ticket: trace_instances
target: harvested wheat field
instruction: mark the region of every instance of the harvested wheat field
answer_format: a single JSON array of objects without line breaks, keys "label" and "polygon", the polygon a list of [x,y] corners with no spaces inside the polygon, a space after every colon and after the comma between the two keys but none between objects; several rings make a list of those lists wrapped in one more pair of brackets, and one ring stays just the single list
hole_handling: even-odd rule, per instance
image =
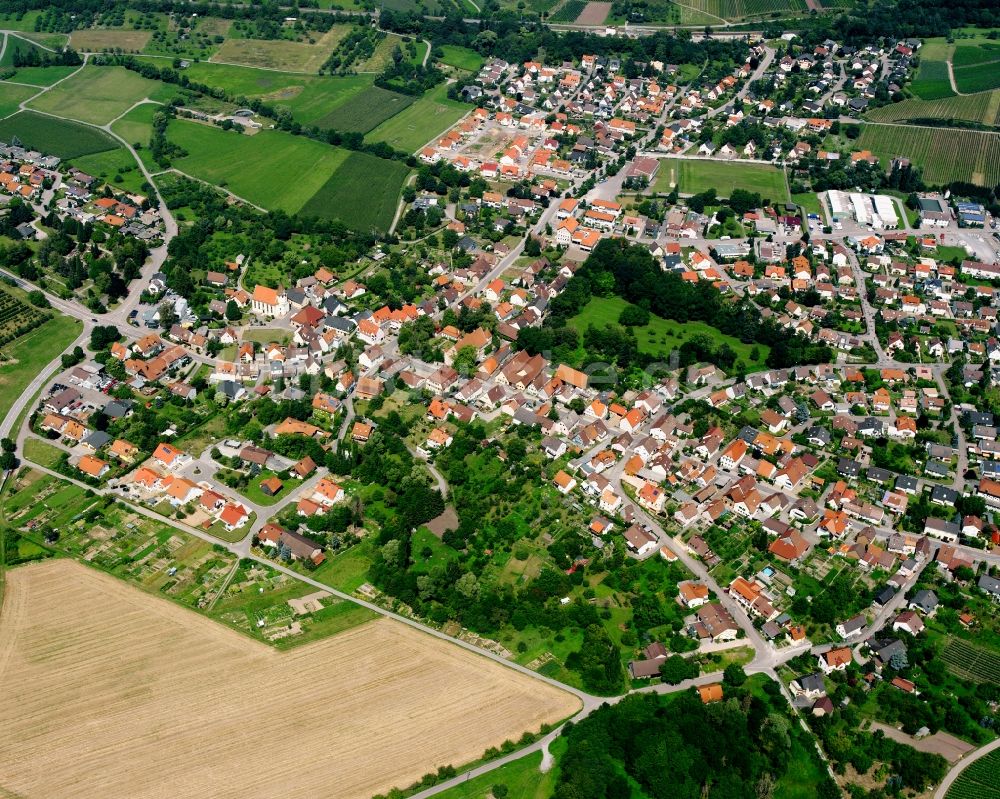
[{"label": "harvested wheat field", "polygon": [[191,612],[71,561],[59,560],[10,570],[0,622],[0,793],[24,799],[146,797],[324,797],[362,799],[414,780],[441,765],[466,763],[504,740],[569,715],[579,707],[575,697],[386,618],[282,654]]}]

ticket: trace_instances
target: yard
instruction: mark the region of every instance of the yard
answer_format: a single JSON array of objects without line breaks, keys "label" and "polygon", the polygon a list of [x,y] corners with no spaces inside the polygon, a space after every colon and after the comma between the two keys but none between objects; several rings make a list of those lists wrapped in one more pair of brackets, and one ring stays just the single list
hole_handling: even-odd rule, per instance
[{"label": "yard", "polygon": [[417,151],[454,124],[471,110],[471,106],[447,98],[447,86],[443,84],[436,87],[405,109],[381,124],[369,133],[366,138],[372,141],[383,141],[400,150],[410,153]]},{"label": "yard", "polygon": [[[639,351],[666,359],[672,351],[694,336],[703,335],[712,339],[716,347],[726,343],[737,353],[737,363],[742,362],[748,372],[763,368],[770,349],[764,344],[746,344],[703,322],[692,321],[683,324],[651,315],[650,324],[632,328],[635,333]],[[577,316],[569,321],[581,334],[592,324],[600,328],[607,324],[617,324],[621,312],[628,304],[624,299],[617,297],[594,297]]]},{"label": "yard", "polygon": [[156,81],[149,80],[123,67],[97,67],[85,66],[79,72],[33,101],[31,107],[49,113],[97,125],[105,125],[124,113],[135,103],[145,98],[166,100],[178,93],[176,89]]},{"label": "yard", "polygon": [[787,202],[789,198],[786,178],[783,170],[773,165],[735,161],[723,161],[695,159],[663,158],[651,190],[657,193],[668,193],[676,186],[679,193],[691,195],[703,192],[708,189],[715,189],[719,197],[728,197],[734,188],[759,193],[763,199],[775,202]]}]

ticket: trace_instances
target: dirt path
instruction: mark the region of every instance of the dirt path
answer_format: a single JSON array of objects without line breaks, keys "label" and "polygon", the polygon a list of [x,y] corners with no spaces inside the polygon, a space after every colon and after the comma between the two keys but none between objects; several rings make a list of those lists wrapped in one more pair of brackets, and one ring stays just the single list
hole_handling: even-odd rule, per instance
[{"label": "dirt path", "polygon": [[975,747],[972,745],[948,733],[940,732],[921,738],[916,738],[886,724],[879,722],[872,722],[872,730],[880,730],[888,737],[898,742],[906,744],[919,751],[941,755],[951,763],[956,762]]}]

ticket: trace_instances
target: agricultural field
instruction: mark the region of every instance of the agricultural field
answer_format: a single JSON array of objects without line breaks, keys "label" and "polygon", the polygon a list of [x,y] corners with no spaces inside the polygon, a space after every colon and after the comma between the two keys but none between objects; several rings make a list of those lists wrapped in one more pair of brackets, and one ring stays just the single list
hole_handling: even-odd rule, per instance
[{"label": "agricultural field", "polygon": [[278,131],[264,130],[252,135],[223,131],[216,127],[185,120],[173,120],[168,129],[168,139],[180,146],[189,154],[172,162],[175,168],[194,177],[230,190],[250,202],[266,208],[276,208],[294,214],[326,184],[331,175],[347,158],[349,152],[302,137],[297,137]]},{"label": "agricultural field", "polygon": [[37,89],[33,89],[29,87],[0,82],[0,118],[7,117],[15,113],[19,110],[20,103],[24,102],[37,93]]},{"label": "agricultural field", "polygon": [[[7,685],[36,686],[36,690],[6,691],[0,698],[0,723],[8,733],[0,742],[0,756],[7,765],[3,785],[8,792],[40,796],[94,795],[152,797],[168,783],[172,797],[278,795],[286,792],[291,774],[301,796],[327,792],[334,778],[341,799],[363,799],[414,780],[440,765],[465,763],[480,757],[485,749],[572,714],[580,704],[572,696],[390,620],[375,621],[290,652],[279,653],[189,611],[66,559],[15,568],[8,575],[4,613],[0,620],[0,680]],[[280,768],[247,740],[267,730],[267,740],[295,742],[282,748]],[[390,717],[403,720],[388,726],[383,720]]]},{"label": "agricultural field", "polygon": [[943,39],[927,39],[919,52],[920,58],[920,64],[916,75],[910,86],[913,93],[923,100],[934,100],[954,95],[949,78],[947,63],[951,56],[952,46]]},{"label": "agricultural field", "polygon": [[440,47],[442,54],[440,60],[443,64],[471,72],[478,72],[482,65],[484,60],[478,53],[470,49],[454,45],[444,45]]},{"label": "agricultural field", "polygon": [[396,211],[400,193],[409,173],[408,167],[400,162],[381,159],[366,153],[354,152],[340,165],[327,181],[300,209],[301,215],[340,220],[353,229],[364,230],[373,227],[386,232],[391,225]]},{"label": "agricultural field", "polygon": [[575,23],[580,14],[582,13],[587,4],[584,0],[564,0],[564,2],[556,8],[552,14],[548,17],[548,21],[554,23]]},{"label": "agricultural field", "polygon": [[1000,64],[992,63],[958,68],[954,68],[954,76],[957,89],[961,92],[966,93],[982,92],[1000,88]]},{"label": "agricultural field", "polygon": [[[764,363],[770,351],[766,345],[746,344],[705,323],[694,321],[681,323],[651,315],[649,325],[633,327],[639,351],[666,359],[672,350],[679,348],[686,340],[698,335],[708,336],[716,347],[727,343],[736,353],[738,361],[742,361],[748,371],[764,368]],[[595,297],[568,323],[582,335],[591,324],[599,328],[609,324],[617,324],[621,311],[630,303],[619,297]]]},{"label": "agricultural field", "polygon": [[364,90],[354,94],[321,117],[311,122],[321,128],[350,132],[367,133],[413,104],[416,98],[374,86],[370,86]]},{"label": "agricultural field", "polygon": [[602,2],[599,0],[590,0],[583,8],[575,21],[576,25],[599,25],[603,24],[611,11],[612,5],[610,2]]},{"label": "agricultural field", "polygon": [[911,98],[875,109],[868,114],[867,118],[876,122],[906,122],[926,120],[949,120],[962,121],[991,126],[1000,125],[1000,90],[964,95],[958,95],[930,101]]},{"label": "agricultural field", "polygon": [[1000,134],[968,130],[879,124],[864,126],[857,143],[858,148],[868,148],[886,164],[894,157],[906,157],[923,169],[923,178],[930,184],[943,184],[953,181],[965,181],[981,185],[995,185],[1000,179]]},{"label": "agricultural field", "polygon": [[35,43],[15,35],[11,34],[7,36],[7,44],[0,61],[0,67],[13,67],[16,52],[20,52],[26,55],[33,51],[37,52],[41,57],[45,55],[46,51]]},{"label": "agricultural field", "polygon": [[675,184],[681,194],[696,194],[711,188],[716,188],[719,197],[727,197],[735,188],[760,193],[763,198],[775,201],[787,201],[789,197],[785,174],[780,168],[767,164],[690,159],[680,159],[664,158],[661,163],[651,190],[657,193],[669,193]]},{"label": "agricultural field", "polygon": [[0,346],[3,346],[28,333],[42,324],[48,317],[47,313],[19,298],[5,288],[0,288]]},{"label": "agricultural field", "polygon": [[335,25],[313,43],[278,40],[264,40],[231,38],[225,40],[209,61],[213,63],[227,63],[292,72],[316,73],[330,54],[351,29],[349,25]]},{"label": "agricultural field", "polygon": [[986,799],[1000,795],[1000,751],[995,750],[968,765],[959,775],[946,794],[946,799]]},{"label": "agricultural field", "polygon": [[47,67],[25,67],[17,69],[10,80],[41,88],[52,85],[59,81],[65,79],[81,68],[74,66],[49,66]]},{"label": "agricultural field", "polygon": [[78,337],[82,329],[81,323],[73,318],[57,314],[43,324],[0,349],[0,418],[5,418],[13,404],[25,391],[38,373]]},{"label": "agricultural field", "polygon": [[31,108],[96,125],[105,125],[126,112],[135,103],[146,98],[165,101],[177,93],[175,88],[145,78],[122,67],[94,67],[86,66],[81,71],[32,101]]},{"label": "agricultural field", "polygon": [[949,671],[961,678],[968,679],[978,682],[990,682],[996,685],[1000,685],[1000,657],[996,652],[957,638],[950,638],[942,654],[942,658],[945,662]]},{"label": "agricultural field", "polygon": [[151,32],[142,30],[106,29],[91,28],[74,31],[71,35],[70,42],[71,47],[80,52],[99,52],[107,50],[122,50],[128,52],[138,52],[146,48],[151,36]]},{"label": "agricultural field", "polygon": [[453,125],[471,110],[472,106],[447,98],[447,85],[441,84],[430,91],[402,111],[381,124],[369,133],[366,138],[371,141],[384,141],[400,151],[415,152]]},{"label": "agricultural field", "polygon": [[730,21],[801,13],[807,10],[805,0],[686,0],[681,4],[681,19],[686,25],[691,23],[685,16],[685,12],[690,11],[702,15],[697,21],[701,22],[705,15],[719,19]]}]

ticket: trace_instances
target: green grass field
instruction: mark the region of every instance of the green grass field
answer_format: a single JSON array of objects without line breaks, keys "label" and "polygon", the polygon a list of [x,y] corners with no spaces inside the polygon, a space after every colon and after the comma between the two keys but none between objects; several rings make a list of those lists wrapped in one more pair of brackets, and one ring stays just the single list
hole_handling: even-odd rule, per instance
[{"label": "green grass field", "polygon": [[407,152],[414,152],[421,148],[460,119],[470,110],[472,106],[447,98],[447,85],[442,84],[434,88],[407,108],[381,124],[367,135],[368,140],[386,142],[395,148]]},{"label": "green grass field", "polygon": [[[490,799],[492,786],[502,784],[507,786],[509,799],[546,799],[553,794],[557,773],[555,769],[543,774],[540,770],[542,753],[536,752],[499,767],[494,770],[442,792],[438,796],[442,799]],[[562,754],[566,748],[565,739],[559,738],[552,744],[550,749],[553,755]]]},{"label": "green grass field", "polygon": [[97,125],[107,124],[125,112],[136,102],[147,97],[154,99],[166,99],[176,94],[176,90],[158,82],[149,80],[135,73],[120,67],[88,67],[34,100],[30,106],[39,110]]},{"label": "green grass field", "polygon": [[870,150],[879,157],[883,164],[888,164],[893,157],[906,157],[923,168],[923,178],[930,184],[944,184],[953,181],[965,181],[981,185],[994,185],[1000,181],[1000,134],[958,129],[916,127],[899,125],[865,125],[856,146]]},{"label": "green grass field", "polygon": [[920,58],[920,65],[910,88],[915,95],[924,100],[934,100],[954,95],[948,76],[947,62],[951,57],[953,46],[943,38],[927,39],[919,52]]},{"label": "green grass field", "polygon": [[6,117],[17,112],[20,103],[28,99],[38,91],[28,87],[15,85],[7,83],[0,83],[0,117]]},{"label": "green grass field", "polygon": [[960,92],[969,93],[987,91],[1000,88],[1000,64],[992,63],[991,64],[962,67],[954,69],[954,76],[957,88]]},{"label": "green grass field", "polygon": [[265,40],[234,38],[227,38],[210,60],[214,62],[239,64],[254,67],[261,67],[289,72],[316,73],[330,54],[351,29],[350,25],[334,25],[325,33],[317,37],[314,43],[279,40]]},{"label": "green grass field", "polygon": [[1000,796],[1000,751],[995,750],[968,765],[959,775],[946,794],[946,799],[985,799],[992,797]]},{"label": "green grass field", "polygon": [[9,67],[13,66],[15,54],[19,51],[25,56],[34,50],[39,56],[44,56],[46,51],[32,42],[14,35],[8,35],[7,45],[0,60],[0,66],[5,67]]},{"label": "green grass field", "polygon": [[350,154],[341,166],[332,174],[328,180],[299,210],[302,215],[341,220],[353,229],[364,230],[374,227],[382,231],[387,231],[394,217],[402,187],[409,173],[409,168],[400,162],[381,159],[366,153],[355,152]]},{"label": "green grass field", "polygon": [[174,161],[174,167],[192,176],[226,188],[254,204],[295,213],[323,187],[337,168],[347,159],[349,152],[302,137],[298,137],[278,131],[265,130],[253,135],[226,132],[216,127],[184,120],[173,120],[168,128],[168,138],[183,148],[189,155]]},{"label": "green grass field", "polygon": [[76,339],[82,329],[81,323],[71,317],[57,315],[40,326],[2,349],[3,356],[12,360],[0,366],[0,418],[5,418],[15,400],[23,394],[38,373]]},{"label": "green grass field", "polygon": [[40,87],[49,86],[67,77],[80,68],[71,66],[50,66],[48,67],[27,67],[16,70],[11,80]]},{"label": "green grass field", "polygon": [[737,188],[760,193],[763,199],[782,202],[788,201],[789,195],[784,172],[780,168],[767,164],[667,158],[661,160],[661,164],[653,184],[653,192],[670,193],[672,183],[676,183],[679,192],[683,194],[696,194],[711,188],[716,190],[719,197],[727,197]]},{"label": "green grass field", "polygon": [[[729,345],[736,352],[738,361],[743,363],[749,371],[762,368],[770,350],[766,345],[746,344],[703,322],[692,321],[683,324],[651,315],[650,323],[645,326],[632,328],[635,334],[639,351],[665,358],[687,340],[697,335],[705,335],[712,339],[716,347],[724,343]],[[628,305],[627,301],[619,297],[593,297],[579,314],[570,320],[570,325],[582,334],[590,324],[600,327],[609,324],[617,324],[621,311]],[[751,356],[756,348],[757,358]]]},{"label": "green grass field", "polygon": [[118,148],[118,143],[104,132],[69,121],[62,120],[26,111],[22,111],[0,122],[0,140],[9,142],[16,135],[25,146],[63,158],[71,158]]},{"label": "green grass field", "polygon": [[482,67],[483,59],[478,53],[471,49],[453,45],[441,45],[442,56],[439,61],[447,65],[472,72],[477,72]]},{"label": "green grass field", "polygon": [[117,187],[122,190],[134,193],[148,193],[142,189],[145,179],[131,154],[124,147],[73,158],[72,165]]},{"label": "green grass field", "polygon": [[366,89],[353,95],[321,117],[312,122],[320,128],[351,132],[367,133],[413,104],[415,98],[375,86],[371,86]]}]

